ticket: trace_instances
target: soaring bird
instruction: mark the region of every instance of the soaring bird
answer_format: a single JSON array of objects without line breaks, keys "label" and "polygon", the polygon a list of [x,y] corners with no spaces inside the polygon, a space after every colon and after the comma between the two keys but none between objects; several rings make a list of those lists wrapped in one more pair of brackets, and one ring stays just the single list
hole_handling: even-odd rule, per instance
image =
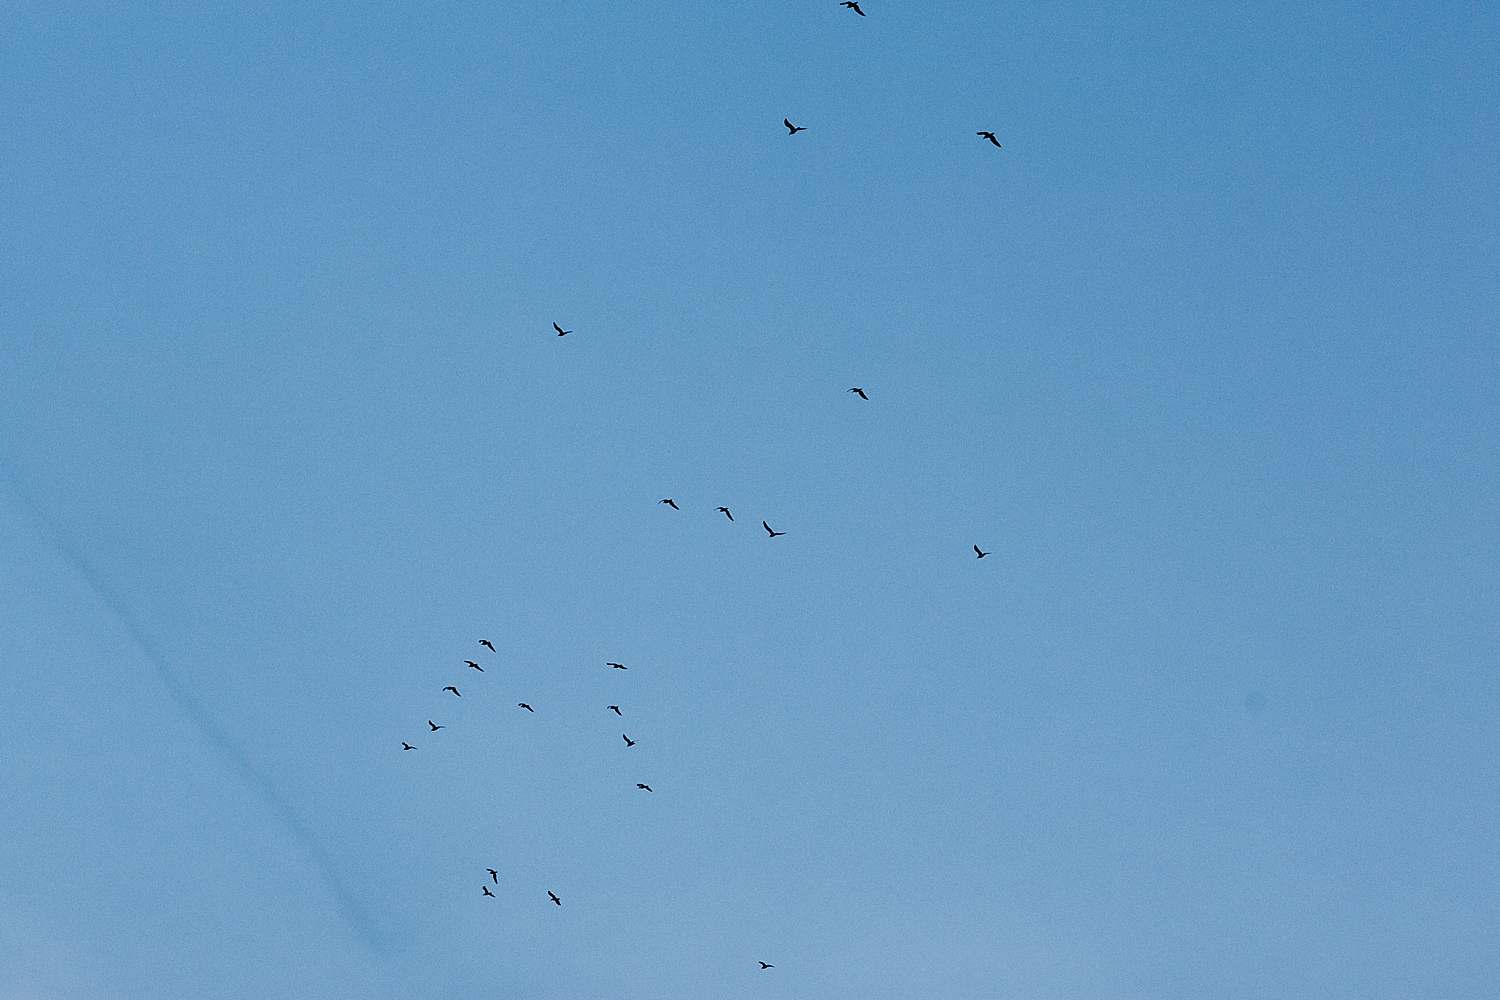
[{"label": "soaring bird", "polygon": [[784,124],[789,130],[789,135],[793,135],[802,130],[806,130],[806,127],[794,126],[788,119],[784,119]]},{"label": "soaring bird", "polygon": [[428,725],[430,726],[431,730],[435,732],[441,729],[447,727],[437,725],[430,720],[428,720]]},{"label": "soaring bird", "polygon": [[475,662],[466,660],[466,665],[480,672],[483,672],[483,668]]},{"label": "soaring bird", "polygon": [[868,400],[868,397],[863,389],[858,387],[848,389],[848,391],[859,395],[861,399]]},{"label": "soaring bird", "polygon": [[765,962],[761,961],[759,964],[762,970],[774,968],[774,966]]},{"label": "soaring bird", "polygon": [[561,906],[561,901],[559,897],[549,890],[548,895],[550,898],[556,905]]},{"label": "soaring bird", "polygon": [[557,332],[557,335],[560,337],[566,335],[574,331],[567,331],[562,329],[555,321],[552,325]]},{"label": "soaring bird", "polygon": [[622,738],[626,743],[628,747],[635,745],[635,741],[630,740],[626,734],[622,734]]},{"label": "soaring bird", "polygon": [[416,749],[415,747],[403,741],[402,745],[404,751],[408,751]]},{"label": "soaring bird", "polygon": [[732,521],[734,520],[730,511],[727,507],[720,506],[722,507],[715,508],[719,511],[725,513],[727,518]]},{"label": "soaring bird", "polygon": [[492,877],[492,879],[497,886],[498,884],[498,871],[494,869],[485,869]]},{"label": "soaring bird", "polygon": [[768,533],[772,538],[787,534],[784,532],[776,532],[769,527],[768,523],[763,520],[763,526]]},{"label": "soaring bird", "polygon": [[488,897],[495,898],[493,894],[488,887],[482,886],[482,891],[484,895]]},{"label": "soaring bird", "polygon": [[662,499],[659,503],[671,506],[675,510],[680,510],[672,499],[668,498],[669,499]]},{"label": "soaring bird", "polygon": [[529,704],[523,703],[518,703],[518,707],[520,707],[534,714],[534,710]]},{"label": "soaring bird", "polygon": [[975,135],[985,138],[995,146],[998,148],[1002,148],[996,137],[995,133],[987,131],[978,131]]},{"label": "soaring bird", "polygon": [[451,691],[457,696],[461,697],[460,692],[453,686],[447,686],[442,689],[445,691]]},{"label": "soaring bird", "polygon": [[493,652],[496,652],[495,648],[489,640],[479,640],[480,644],[488,648]]},{"label": "soaring bird", "polygon": [[622,664],[610,662],[607,662],[607,666],[617,669],[626,670],[628,668]]},{"label": "soaring bird", "polygon": [[614,705],[611,705],[606,707],[608,708],[606,709],[614,711],[618,715],[622,715],[622,714],[618,706]]},{"label": "soaring bird", "polygon": [[853,11],[861,16],[866,16],[858,4],[855,0],[846,0],[840,4],[840,5],[853,10]]},{"label": "soaring bird", "polygon": [[641,789],[651,792],[652,790],[648,784],[637,783],[636,788]]},{"label": "soaring bird", "polygon": [[984,551],[980,550],[976,544],[973,550],[977,553],[977,558],[981,559],[991,553]]}]

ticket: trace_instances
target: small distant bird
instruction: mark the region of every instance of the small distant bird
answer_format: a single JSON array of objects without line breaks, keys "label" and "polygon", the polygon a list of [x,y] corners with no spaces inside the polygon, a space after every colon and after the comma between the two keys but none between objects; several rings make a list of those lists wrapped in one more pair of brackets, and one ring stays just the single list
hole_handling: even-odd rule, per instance
[{"label": "small distant bird", "polygon": [[652,790],[648,784],[637,783],[636,788],[641,789],[651,792]]},{"label": "small distant bird", "polygon": [[732,521],[734,520],[730,511],[727,507],[720,506],[722,507],[715,508],[719,511],[725,513],[727,518]]},{"label": "small distant bird", "polygon": [[408,751],[416,749],[415,747],[403,741],[402,745],[404,751]]},{"label": "small distant bird", "polygon": [[483,672],[483,668],[475,662],[466,660],[466,665],[480,672]]},{"label": "small distant bird", "polygon": [[788,119],[784,119],[784,124],[789,130],[789,135],[793,135],[802,130],[806,130],[806,127],[794,126]]},{"label": "small distant bird", "polygon": [[443,691],[451,691],[457,696],[461,697],[460,692],[453,686],[447,686],[443,688]]},{"label": "small distant bird", "polygon": [[610,662],[607,662],[607,666],[617,669],[626,670],[628,668],[622,664]]},{"label": "small distant bird", "polygon": [[479,640],[480,644],[488,648],[493,652],[496,652],[495,648],[489,640]]},{"label": "small distant bird", "polygon": [[985,138],[997,148],[1002,148],[996,137],[995,133],[986,131],[979,131],[975,135]]},{"label": "small distant bird", "polygon": [[433,732],[435,732],[441,729],[447,727],[437,725],[430,720],[428,720],[428,724]]},{"label": "small distant bird", "polygon": [[494,869],[485,869],[492,877],[492,879],[497,886],[498,884],[498,871]]},{"label": "small distant bird", "polygon": [[557,335],[560,337],[566,335],[574,331],[567,331],[562,329],[555,321],[552,325],[557,332]]},{"label": "small distant bird", "polygon": [[761,966],[762,970],[774,968],[774,966],[762,961],[758,963]]},{"label": "small distant bird", "polygon": [[561,901],[559,897],[549,890],[548,895],[555,904],[559,906],[561,905]]},{"label": "small distant bird", "polygon": [[977,553],[977,558],[981,559],[991,553],[984,551],[980,550],[976,544],[973,550]]},{"label": "small distant bird", "polygon": [[868,400],[868,397],[863,389],[858,387],[850,388],[848,391],[859,395],[861,399]]},{"label": "small distant bird", "polygon": [[626,734],[622,734],[622,738],[626,743],[628,747],[635,745],[635,741],[630,740]]},{"label": "small distant bird", "polygon": [[680,510],[672,499],[662,499],[659,503],[671,506],[675,510]]},{"label": "small distant bird", "polygon": [[840,5],[853,10],[853,11],[861,16],[866,16],[858,4],[855,0],[846,0],[840,4]]},{"label": "small distant bird", "polygon": [[767,522],[763,521],[763,526],[768,533],[772,538],[787,534],[784,532],[776,532],[770,528]]},{"label": "small distant bird", "polygon": [[482,891],[484,895],[488,897],[495,898],[493,893],[489,889],[488,887],[482,886]]},{"label": "small distant bird", "polygon": [[606,707],[608,708],[606,709],[614,711],[618,715],[622,715],[622,714],[618,706],[614,705],[611,705]]},{"label": "small distant bird", "polygon": [[518,703],[518,707],[520,707],[534,714],[534,710],[529,704],[523,703]]}]

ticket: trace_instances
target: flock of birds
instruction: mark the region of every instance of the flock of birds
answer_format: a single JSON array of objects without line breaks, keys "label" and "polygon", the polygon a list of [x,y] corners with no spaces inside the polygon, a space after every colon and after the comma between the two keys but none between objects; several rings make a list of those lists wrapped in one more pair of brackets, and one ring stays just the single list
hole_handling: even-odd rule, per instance
[{"label": "flock of birds", "polygon": [[[482,896],[490,898],[497,898],[490,885],[499,886],[499,870],[485,867],[490,883],[481,883]],[[862,17],[867,16],[857,0],[844,0],[839,5]],[[1001,144],[993,131],[980,130],[975,134],[1001,149]],[[807,130],[807,126],[797,126],[785,117],[783,123],[790,137]],[[762,526],[770,538],[783,537],[787,532],[775,530],[763,519]],[[863,387],[851,387],[847,391],[868,402],[869,397]],[[442,692],[461,698],[462,694],[454,683],[443,687]],[[553,322],[552,326],[558,337],[567,336],[575,331],[563,329],[558,323]],[[473,660],[464,660],[466,666],[480,673],[484,673],[484,666]],[[735,520],[728,506],[717,506],[716,511],[723,514],[731,523]],[[551,903],[561,907],[563,900],[551,890],[546,891]],[[436,733],[446,728],[428,718],[429,733]],[[680,512],[678,504],[671,498],[663,498],[658,502]],[[621,736],[627,750],[635,746],[637,742],[623,732]],[[480,639],[478,644],[497,654],[495,646],[488,639]],[[990,552],[982,550],[976,543],[973,549],[978,559],[984,559]],[[606,667],[623,671],[628,669],[624,664],[606,661]],[[604,709],[624,718],[620,706],[611,704]],[[518,702],[517,707],[534,714],[536,710],[527,702]],[[648,783],[636,782],[636,788],[649,793],[654,790]],[[417,746],[402,740],[402,752],[416,750]],[[774,969],[775,965],[759,960],[760,970]]]}]

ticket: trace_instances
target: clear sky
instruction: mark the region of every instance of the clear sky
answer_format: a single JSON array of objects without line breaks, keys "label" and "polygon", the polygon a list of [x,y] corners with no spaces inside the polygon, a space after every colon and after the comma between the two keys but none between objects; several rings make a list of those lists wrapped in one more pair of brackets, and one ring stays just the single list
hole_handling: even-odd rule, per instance
[{"label": "clear sky", "polygon": [[864,18],[830,0],[761,3],[294,4],[9,4],[0,30],[0,998],[1422,998],[1494,997],[1500,983],[1500,12],[1493,3],[863,3]]}]

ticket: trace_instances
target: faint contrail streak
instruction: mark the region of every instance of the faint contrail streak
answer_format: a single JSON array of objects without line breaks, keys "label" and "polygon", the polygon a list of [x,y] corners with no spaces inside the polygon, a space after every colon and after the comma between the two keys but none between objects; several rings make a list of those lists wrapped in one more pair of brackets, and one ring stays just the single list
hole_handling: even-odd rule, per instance
[{"label": "faint contrail streak", "polygon": [[35,505],[28,502],[8,469],[0,464],[0,481],[5,481],[10,498],[38,525],[38,533],[70,566],[119,621],[143,653],[184,714],[241,778],[264,798],[306,852],[354,930],[372,952],[379,956],[382,944],[371,920],[341,879],[336,868],[310,830],[302,822],[291,805],[222,728],[215,721],[137,623],[125,603],[79,553],[69,546]]}]

